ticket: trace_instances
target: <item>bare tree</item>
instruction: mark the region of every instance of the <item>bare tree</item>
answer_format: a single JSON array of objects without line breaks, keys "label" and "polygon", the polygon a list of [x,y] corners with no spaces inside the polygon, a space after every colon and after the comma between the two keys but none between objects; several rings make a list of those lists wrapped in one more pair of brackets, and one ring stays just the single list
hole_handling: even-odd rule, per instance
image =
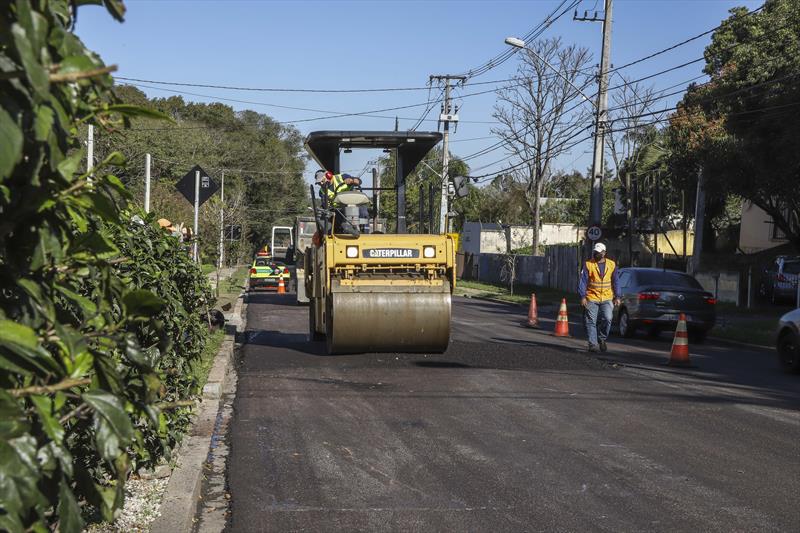
[{"label": "bare tree", "polygon": [[572,142],[590,125],[591,107],[580,103],[583,96],[574,87],[586,87],[594,81],[587,69],[592,59],[588,49],[571,45],[563,48],[560,38],[535,41],[520,53],[520,62],[513,82],[497,91],[498,102],[493,115],[502,126],[492,131],[499,136],[503,145],[516,164],[514,179],[523,186],[526,202],[531,214],[533,229],[532,254],[539,255],[540,203],[543,185],[550,175],[553,161],[560,155],[569,151]]},{"label": "bare tree", "polygon": [[634,231],[632,197],[632,178],[647,155],[659,150],[657,144],[660,138],[653,123],[663,118],[667,112],[660,113],[654,107],[657,96],[652,86],[644,86],[638,83],[631,83],[629,79],[619,75],[623,83],[611,94],[612,106],[609,111],[610,128],[606,131],[605,142],[611,154],[615,173],[619,180],[624,183],[626,193],[625,198],[626,217],[628,228],[628,256],[630,261],[633,251],[632,237]]},{"label": "bare tree", "polygon": [[632,83],[620,74],[623,83],[611,94],[612,106],[609,111],[609,118],[610,128],[606,131],[605,138],[606,144],[610,151],[615,169],[615,174],[622,180],[626,169],[635,169],[642,154],[642,148],[656,141],[655,129],[652,124],[666,116],[666,111],[660,114],[658,110],[653,109],[657,96],[652,86],[646,87],[638,83]]}]

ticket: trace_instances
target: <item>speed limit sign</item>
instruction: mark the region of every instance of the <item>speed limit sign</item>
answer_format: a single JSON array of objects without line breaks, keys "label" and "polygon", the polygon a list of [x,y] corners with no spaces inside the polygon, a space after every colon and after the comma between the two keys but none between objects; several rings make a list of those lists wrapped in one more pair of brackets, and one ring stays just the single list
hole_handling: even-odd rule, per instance
[{"label": "speed limit sign", "polygon": [[593,241],[599,240],[602,235],[602,229],[598,226],[592,226],[588,228],[586,233],[588,238]]}]

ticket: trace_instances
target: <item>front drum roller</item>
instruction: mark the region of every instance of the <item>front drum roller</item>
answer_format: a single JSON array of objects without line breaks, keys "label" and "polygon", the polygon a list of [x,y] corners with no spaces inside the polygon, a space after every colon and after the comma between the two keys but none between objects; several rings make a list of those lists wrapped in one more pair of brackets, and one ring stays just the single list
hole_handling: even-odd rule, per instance
[{"label": "front drum roller", "polygon": [[328,353],[406,352],[443,353],[449,345],[451,310],[451,297],[448,287],[439,292],[334,292],[329,295],[326,321]]}]

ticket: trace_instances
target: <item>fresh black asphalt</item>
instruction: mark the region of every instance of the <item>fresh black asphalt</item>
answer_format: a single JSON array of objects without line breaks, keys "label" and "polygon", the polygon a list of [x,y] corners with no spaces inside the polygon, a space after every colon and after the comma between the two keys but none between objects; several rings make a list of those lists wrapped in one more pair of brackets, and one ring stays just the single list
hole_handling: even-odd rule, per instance
[{"label": "fresh black asphalt", "polygon": [[[797,531],[800,524],[800,381],[778,375],[766,355],[757,365],[762,372],[722,372],[702,355],[697,370],[674,371],[660,364],[665,342],[634,341],[603,361],[586,353],[577,339],[562,340],[519,327],[525,312],[511,306],[455,298],[452,343],[446,354],[396,354],[324,355],[324,344],[308,342],[307,308],[294,305],[293,296],[259,293],[249,297],[247,328],[238,363],[239,382],[231,426],[228,486],[232,498],[228,531]],[[732,365],[745,364],[732,356]],[[745,374],[757,376],[749,384]],[[778,385],[770,388],[770,374]]]}]

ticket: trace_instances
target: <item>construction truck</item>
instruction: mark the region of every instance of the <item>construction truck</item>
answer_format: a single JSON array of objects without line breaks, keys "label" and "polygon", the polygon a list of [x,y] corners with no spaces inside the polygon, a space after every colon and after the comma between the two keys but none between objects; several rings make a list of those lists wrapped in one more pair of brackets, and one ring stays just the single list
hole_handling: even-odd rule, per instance
[{"label": "construction truck", "polygon": [[303,267],[306,294],[309,299],[309,329],[312,340],[325,339],[328,353],[389,352],[418,352],[441,353],[447,349],[450,335],[451,295],[455,287],[455,239],[449,234],[406,234],[405,197],[405,180],[424,157],[442,138],[438,132],[393,132],[320,131],[309,134],[305,147],[322,168],[339,174],[341,150],[366,149],[395,150],[397,208],[394,234],[374,232],[362,209],[371,202],[364,191],[369,189],[341,191],[331,201],[326,194],[317,195],[312,184],[311,189],[316,223],[318,230],[316,242],[305,250]]}]

